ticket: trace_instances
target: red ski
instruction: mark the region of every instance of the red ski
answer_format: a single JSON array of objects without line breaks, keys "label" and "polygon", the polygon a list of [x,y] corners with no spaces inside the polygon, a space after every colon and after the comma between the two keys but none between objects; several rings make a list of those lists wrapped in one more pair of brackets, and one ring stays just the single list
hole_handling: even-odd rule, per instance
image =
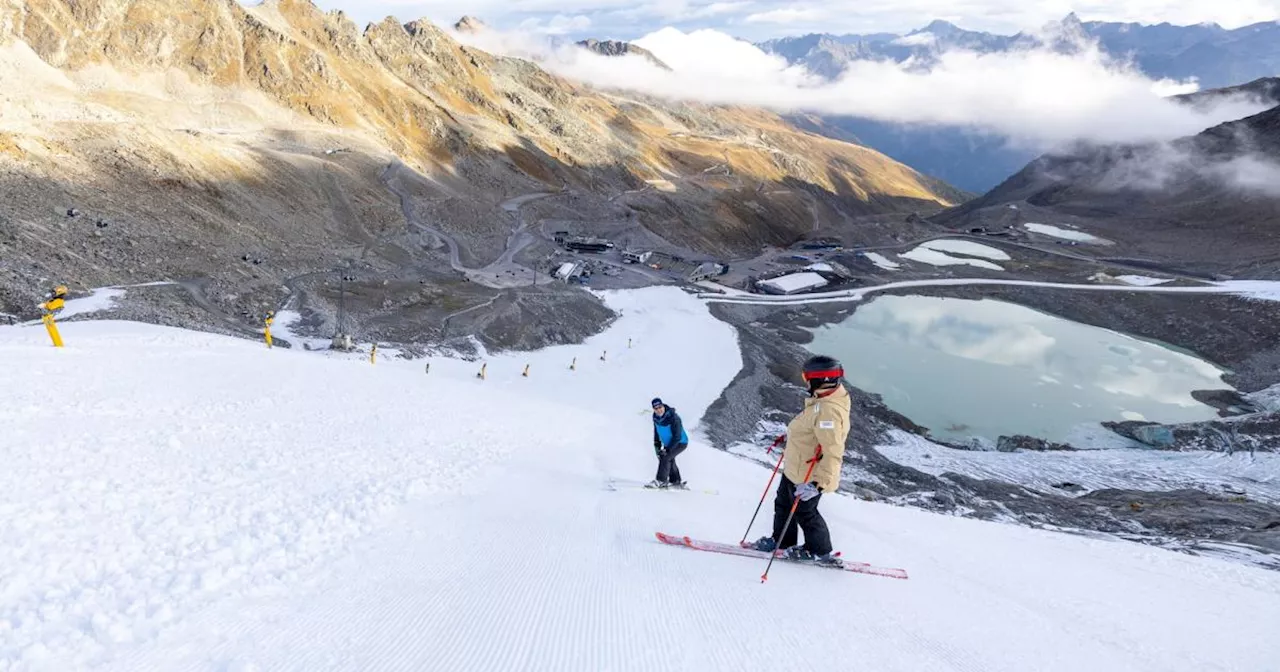
[{"label": "red ski", "polygon": [[[656,537],[663,543],[671,545],[682,546],[698,550],[763,559],[769,559],[769,553],[744,546],[692,539],[686,536],[679,536],[656,532]],[[904,569],[878,567],[866,563],[849,561],[842,558],[843,568],[829,567],[833,569],[841,569],[852,572],[907,580],[908,576]],[[775,554],[776,559],[797,564],[811,565],[817,567],[825,567],[814,563],[788,560],[782,552],[778,550]]]}]

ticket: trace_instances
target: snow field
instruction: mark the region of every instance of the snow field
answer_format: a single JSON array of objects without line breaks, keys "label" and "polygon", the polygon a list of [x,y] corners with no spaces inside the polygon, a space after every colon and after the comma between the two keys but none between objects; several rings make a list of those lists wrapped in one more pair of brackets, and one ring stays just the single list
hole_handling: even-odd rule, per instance
[{"label": "snow field", "polygon": [[1109,449],[1068,452],[1026,452],[1006,453],[952,449],[904,432],[894,431],[893,441],[876,449],[892,461],[935,475],[952,472],[980,479],[994,479],[1022,485],[1046,492],[1059,492],[1053,485],[1071,481],[1088,491],[1111,488],[1163,491],[1192,488],[1229,495],[1244,492],[1253,500],[1280,504],[1280,455],[1273,453],[1235,454],[1195,452],[1189,453],[1140,449]]},{"label": "snow field", "polygon": [[[897,255],[903,258],[936,266],[967,265],[990,270],[1003,271],[1003,267],[988,260],[1007,261],[1012,257],[997,248],[970,241],[943,239],[926,242],[907,252]],[[947,253],[952,253],[966,256],[953,256]]]},{"label": "snow field", "polygon": [[[7,388],[0,413],[0,455],[0,670],[703,670],[707,669],[1042,670],[1261,670],[1279,658],[1280,574],[1138,545],[967,520],[825,495],[822,507],[837,546],[850,558],[909,570],[907,582],[778,563],[761,586],[762,562],[661,545],[652,536],[657,530],[726,542],[739,540],[770,472],[761,465],[709,448],[697,432],[698,419],[742,366],[733,329],[711,318],[704,303],[677,289],[656,288],[602,295],[623,316],[588,344],[488,357],[488,380],[475,378],[481,362],[434,359],[428,376],[422,362],[268,349],[259,343],[123,322],[72,322],[63,327],[68,347],[55,351],[40,327],[0,327],[0,362],[21,384]],[[604,489],[608,478],[648,481],[655,469],[647,400],[660,395],[682,413],[694,442],[679,461],[686,480],[721,494]],[[766,534],[771,512],[767,501],[750,537]]]},{"label": "snow field", "polygon": [[1032,232],[1060,239],[1081,242],[1103,242],[1102,239],[1096,237],[1090,234],[1076,230],[1049,225],[1036,223],[1024,223],[1026,229]]},{"label": "snow field", "polygon": [[899,270],[901,265],[888,259],[888,258],[881,254],[876,252],[869,252],[864,254],[876,266],[884,270]]},{"label": "snow field", "polygon": [[989,270],[1003,271],[1003,267],[987,260],[952,256],[942,251],[926,248],[922,246],[898,255],[902,258],[939,267],[959,265],[966,265]]},{"label": "snow field", "polygon": [[1012,258],[1004,251],[991,246],[964,240],[946,239],[940,239],[927,242],[920,245],[921,248],[943,252],[947,252],[998,261],[1008,261]]},{"label": "snow field", "polygon": [[1141,286],[1145,287],[1156,286],[1172,282],[1172,279],[1155,278],[1146,276],[1134,275],[1119,275],[1116,279],[1127,284],[1135,286]]}]

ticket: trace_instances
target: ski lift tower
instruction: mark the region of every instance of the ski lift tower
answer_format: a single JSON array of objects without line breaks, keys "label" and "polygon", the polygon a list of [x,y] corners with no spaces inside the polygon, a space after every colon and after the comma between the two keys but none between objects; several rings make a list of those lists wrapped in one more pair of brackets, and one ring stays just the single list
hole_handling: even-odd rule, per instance
[{"label": "ski lift tower", "polygon": [[331,349],[349,352],[355,349],[354,343],[351,333],[346,329],[347,319],[345,304],[345,286],[347,282],[354,282],[357,278],[348,271],[344,271],[340,276],[340,293],[338,311],[334,336],[331,342]]}]

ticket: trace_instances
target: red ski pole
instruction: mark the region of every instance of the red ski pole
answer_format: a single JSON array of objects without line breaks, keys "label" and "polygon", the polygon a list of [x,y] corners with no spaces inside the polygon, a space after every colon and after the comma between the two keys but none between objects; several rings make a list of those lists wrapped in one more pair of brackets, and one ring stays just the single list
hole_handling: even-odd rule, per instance
[{"label": "red ski pole", "polygon": [[[781,536],[785,537],[787,531],[797,509],[800,500],[798,493],[794,498],[789,514],[781,531]],[[822,448],[819,444],[816,449],[814,458],[810,461],[810,465],[803,480],[806,484],[808,482],[816,464],[821,457]],[[777,554],[778,550],[776,547],[774,552],[770,554],[769,562],[764,573],[761,578],[762,583],[766,582],[772,564]],[[776,545],[780,545],[781,538],[775,540]]]},{"label": "red ski pole", "polygon": [[[744,544],[764,501],[770,490],[773,481],[782,464],[785,453],[781,453],[760,500],[741,541],[740,545]],[[768,450],[767,454],[770,454],[774,448],[780,444],[786,435],[783,434],[778,436]]]}]

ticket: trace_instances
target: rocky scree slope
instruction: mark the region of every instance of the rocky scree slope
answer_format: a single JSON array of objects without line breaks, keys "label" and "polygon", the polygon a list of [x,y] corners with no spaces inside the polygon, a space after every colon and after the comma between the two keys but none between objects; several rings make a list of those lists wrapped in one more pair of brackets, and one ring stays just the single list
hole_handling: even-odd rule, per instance
[{"label": "rocky scree slope", "polygon": [[752,252],[766,244],[788,244],[820,224],[839,223],[856,214],[933,210],[954,203],[949,189],[874,151],[800,132],[772,114],[750,109],[688,105],[602,93],[548,74],[533,64],[467,48],[430,23],[385,21],[360,29],[340,12],[323,12],[306,0],[272,0],[247,8],[232,0],[3,0],[0,14],[0,311],[28,315],[49,283],[66,282],[76,291],[95,286],[175,279],[219,314],[217,327],[258,326],[262,310],[278,307],[284,297],[309,294],[314,304],[330,304],[341,268],[359,283],[418,286],[406,305],[435,306],[419,331],[427,335],[443,318],[496,298],[462,280],[458,267],[479,268],[500,258],[520,216],[499,206],[519,195],[543,192],[560,219],[631,222],[675,244],[721,256]]}]

